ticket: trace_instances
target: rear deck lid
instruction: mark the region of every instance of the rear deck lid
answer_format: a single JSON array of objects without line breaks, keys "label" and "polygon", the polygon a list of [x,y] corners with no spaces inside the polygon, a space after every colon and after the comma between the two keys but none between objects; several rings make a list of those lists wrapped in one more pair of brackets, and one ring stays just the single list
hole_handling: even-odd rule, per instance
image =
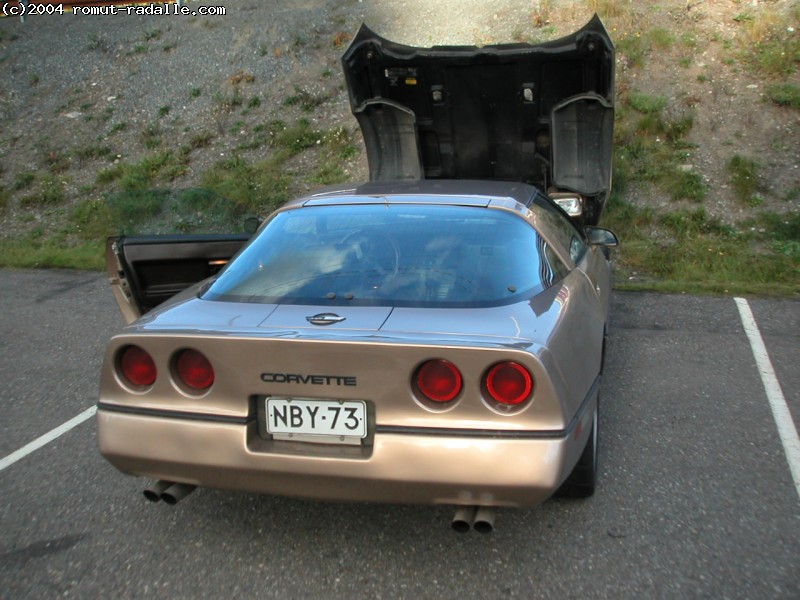
[{"label": "rear deck lid", "polygon": [[437,178],[448,179],[487,179],[523,181],[547,190],[551,185],[591,196],[610,190],[614,100],[614,46],[601,20],[596,15],[585,27],[567,37],[537,45],[525,44],[418,48],[387,41],[363,25],[342,58],[352,109],[363,131],[372,180]]}]

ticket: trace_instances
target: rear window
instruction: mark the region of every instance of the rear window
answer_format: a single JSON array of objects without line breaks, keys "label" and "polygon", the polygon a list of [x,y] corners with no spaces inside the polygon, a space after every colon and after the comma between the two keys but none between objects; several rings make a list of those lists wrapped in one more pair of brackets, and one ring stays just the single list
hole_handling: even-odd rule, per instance
[{"label": "rear window", "polygon": [[535,230],[524,220],[510,213],[479,207],[390,204],[306,207],[277,214],[202,296],[209,300],[267,303],[441,307],[478,307],[508,303],[532,296],[549,287],[564,276],[566,269]]}]

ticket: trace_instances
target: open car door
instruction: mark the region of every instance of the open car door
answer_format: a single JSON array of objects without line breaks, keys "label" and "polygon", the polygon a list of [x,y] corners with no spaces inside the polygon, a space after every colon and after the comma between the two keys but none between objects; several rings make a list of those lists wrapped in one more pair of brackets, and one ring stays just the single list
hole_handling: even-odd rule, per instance
[{"label": "open car door", "polygon": [[218,273],[250,238],[252,233],[236,234],[166,235],[127,237],[109,237],[106,248],[106,269],[113,292],[125,319],[129,323],[190,286]]}]

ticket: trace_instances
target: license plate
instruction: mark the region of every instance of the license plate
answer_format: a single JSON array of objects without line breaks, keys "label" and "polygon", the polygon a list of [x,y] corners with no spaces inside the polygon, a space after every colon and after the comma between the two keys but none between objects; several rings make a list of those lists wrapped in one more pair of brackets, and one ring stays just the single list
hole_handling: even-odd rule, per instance
[{"label": "license plate", "polygon": [[266,399],[266,424],[268,433],[275,435],[343,436],[349,438],[363,438],[367,436],[367,414],[366,403],[361,401],[341,401],[271,397]]}]

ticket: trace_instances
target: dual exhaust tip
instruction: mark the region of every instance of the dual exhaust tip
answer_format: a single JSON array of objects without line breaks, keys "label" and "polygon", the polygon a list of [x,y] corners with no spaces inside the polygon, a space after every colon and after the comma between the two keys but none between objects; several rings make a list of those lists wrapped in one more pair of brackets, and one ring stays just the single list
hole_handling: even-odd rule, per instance
[{"label": "dual exhaust tip", "polygon": [[146,499],[152,502],[164,501],[167,505],[174,505],[195,490],[197,486],[188,484],[178,483],[160,480],[156,482],[142,492]]},{"label": "dual exhaust tip", "polygon": [[[465,533],[473,529],[480,533],[490,533],[494,530],[495,509],[490,507],[462,506],[457,508],[452,521],[452,527],[456,532]],[[146,499],[152,502],[164,501],[167,505],[174,505],[187,496],[196,489],[195,485],[159,480],[149,487],[145,489],[143,493]]]},{"label": "dual exhaust tip", "polygon": [[465,533],[473,529],[480,533],[491,533],[494,528],[495,514],[495,509],[491,507],[462,506],[458,507],[452,521],[452,526],[455,531],[461,533]]}]

